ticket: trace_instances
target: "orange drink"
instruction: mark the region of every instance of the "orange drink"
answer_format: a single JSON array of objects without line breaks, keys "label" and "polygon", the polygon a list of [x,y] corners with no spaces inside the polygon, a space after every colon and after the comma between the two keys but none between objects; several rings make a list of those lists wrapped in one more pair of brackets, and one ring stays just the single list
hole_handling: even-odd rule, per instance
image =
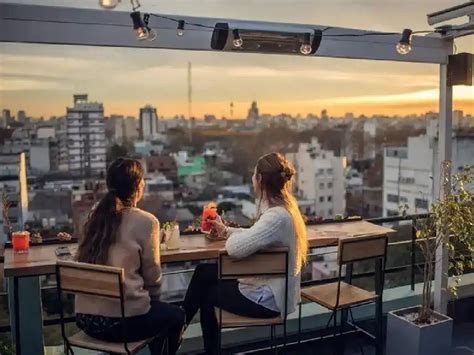
[{"label": "orange drink", "polygon": [[13,249],[15,253],[27,253],[29,248],[30,237],[30,233],[27,231],[18,231],[12,233],[12,243]]},{"label": "orange drink", "polygon": [[201,226],[201,231],[205,233],[209,233],[212,227],[212,224],[208,222],[208,219],[215,219],[217,216],[217,207],[215,203],[211,202],[206,206],[204,207],[202,215]]}]

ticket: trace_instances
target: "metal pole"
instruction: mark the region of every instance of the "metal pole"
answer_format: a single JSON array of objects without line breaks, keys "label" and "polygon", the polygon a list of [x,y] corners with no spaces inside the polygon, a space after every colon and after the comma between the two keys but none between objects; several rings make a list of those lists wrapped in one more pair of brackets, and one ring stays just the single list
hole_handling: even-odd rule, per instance
[{"label": "metal pole", "polygon": [[[439,199],[443,199],[445,194],[441,187],[443,183],[440,173],[443,161],[451,160],[452,148],[452,86],[448,85],[448,64],[440,64],[440,86],[439,109],[439,123],[438,146],[438,159],[435,171],[437,184],[435,192],[439,193]],[[448,251],[443,244],[436,251],[435,285],[434,292],[434,309],[443,314],[447,313],[448,291],[448,266],[449,262],[448,255]]]},{"label": "metal pole", "polygon": [[415,267],[416,261],[416,228],[415,224],[417,219],[413,218],[411,222],[411,290],[414,291],[415,289],[415,271],[416,265]]}]

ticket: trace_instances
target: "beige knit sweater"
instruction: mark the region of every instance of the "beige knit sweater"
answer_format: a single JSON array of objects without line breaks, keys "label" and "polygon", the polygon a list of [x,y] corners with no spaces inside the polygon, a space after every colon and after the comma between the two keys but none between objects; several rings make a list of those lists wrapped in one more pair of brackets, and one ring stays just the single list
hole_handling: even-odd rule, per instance
[{"label": "beige knit sweater", "polygon": [[[137,208],[129,208],[124,211],[121,224],[119,228],[116,243],[110,247],[107,265],[123,268],[125,276],[124,283],[125,307],[125,316],[127,317],[145,314],[150,310],[150,300],[154,298],[158,300],[161,274],[160,262],[159,223],[153,215]],[[76,300],[75,313],[80,313],[116,317],[121,317],[119,301],[84,295],[77,295]]]}]

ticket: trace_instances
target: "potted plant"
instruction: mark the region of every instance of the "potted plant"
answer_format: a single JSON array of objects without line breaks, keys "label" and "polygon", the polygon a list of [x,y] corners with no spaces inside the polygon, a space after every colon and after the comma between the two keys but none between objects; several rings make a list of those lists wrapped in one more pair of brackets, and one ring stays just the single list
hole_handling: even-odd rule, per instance
[{"label": "potted plant", "polygon": [[177,222],[175,221],[170,221],[172,222],[168,222],[164,223],[163,227],[164,231],[164,243],[166,243],[167,247],[167,249],[179,249],[180,247],[180,235],[179,226]]},{"label": "potted plant", "polygon": [[472,191],[474,180],[474,166],[467,166],[463,171],[451,176],[451,162],[444,162],[441,171],[443,198],[432,204],[429,218],[415,221],[417,241],[424,257],[422,302],[420,306],[412,307],[390,312],[387,317],[387,332],[386,355],[448,355],[451,350],[453,320],[446,315],[436,312],[432,307],[433,276],[435,271],[436,251],[441,245],[449,250],[449,272],[452,277],[451,291],[455,294],[465,268],[472,268],[474,253],[474,196]]}]

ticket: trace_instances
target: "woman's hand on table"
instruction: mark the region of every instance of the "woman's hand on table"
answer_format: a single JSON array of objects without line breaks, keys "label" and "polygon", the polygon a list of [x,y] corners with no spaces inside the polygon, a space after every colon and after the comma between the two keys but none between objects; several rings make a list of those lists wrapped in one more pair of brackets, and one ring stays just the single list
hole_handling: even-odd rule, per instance
[{"label": "woman's hand on table", "polygon": [[216,231],[219,236],[223,236],[225,237],[227,233],[227,228],[225,224],[223,223],[222,219],[218,214],[215,219],[210,219],[206,220],[214,227]]}]

